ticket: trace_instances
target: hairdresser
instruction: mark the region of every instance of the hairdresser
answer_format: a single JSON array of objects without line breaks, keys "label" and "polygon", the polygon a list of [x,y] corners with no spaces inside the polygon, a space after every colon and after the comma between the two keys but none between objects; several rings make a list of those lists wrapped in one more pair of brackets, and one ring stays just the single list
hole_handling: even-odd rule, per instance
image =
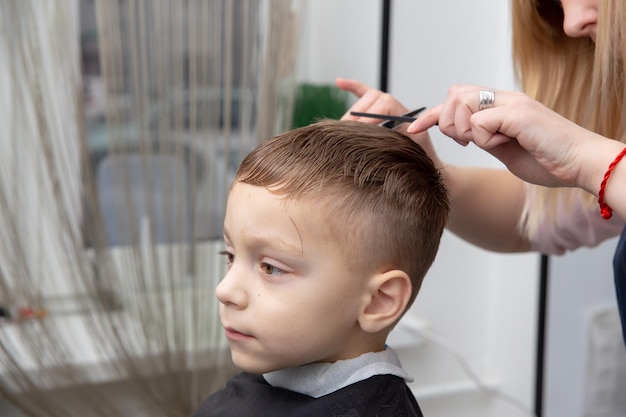
[{"label": "hairdresser", "polygon": [[[592,246],[622,233],[614,258],[614,276],[624,338],[626,344],[626,190],[626,73],[626,1],[597,0],[512,0],[513,59],[523,93],[502,91],[476,86],[453,86],[443,103],[424,112],[406,130],[428,150],[442,171],[451,194],[452,210],[448,227],[453,233],[485,249],[504,252],[536,251],[557,255],[582,246]],[[426,130],[436,124],[442,132],[462,145],[472,142],[501,160],[510,171],[454,166],[443,163],[435,153]],[[337,86],[360,97],[350,110],[388,114],[400,114],[408,110],[391,96],[352,80],[337,79]],[[359,119],[348,114],[344,118]]]}]

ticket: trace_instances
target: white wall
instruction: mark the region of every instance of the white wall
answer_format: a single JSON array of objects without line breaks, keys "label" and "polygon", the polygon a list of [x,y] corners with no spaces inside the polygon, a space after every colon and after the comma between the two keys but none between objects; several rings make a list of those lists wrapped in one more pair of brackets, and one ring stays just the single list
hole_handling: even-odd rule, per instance
[{"label": "white wall", "polygon": [[298,64],[299,68],[298,75],[300,80],[320,84],[334,84],[335,77],[355,78],[371,85],[378,83],[381,41],[380,36],[382,16],[382,2],[377,0],[300,0],[301,8],[301,34]]},{"label": "white wall", "polygon": [[[407,320],[420,319],[452,346],[487,383],[520,401],[528,410],[533,408],[539,255],[502,255],[485,252],[463,242],[451,234],[446,233],[437,259]],[[432,106],[443,100],[450,84],[473,83],[499,88],[514,88],[510,58],[509,3],[501,0],[484,0],[479,3],[462,0],[439,2],[423,0],[393,0],[392,5],[392,25],[389,87],[391,92],[409,107]],[[376,0],[306,0],[304,17],[307,35],[301,51],[305,65],[300,73],[303,81],[330,82],[337,76],[356,78],[375,87],[378,80],[382,1]],[[400,347],[401,360],[416,379],[412,386],[425,415],[431,416],[522,416],[526,415],[508,402],[479,391],[450,352],[434,343],[427,341],[416,347]],[[443,159],[455,164],[489,166],[498,166],[494,158],[471,147],[462,148],[435,130],[431,133],[437,149]]]}]

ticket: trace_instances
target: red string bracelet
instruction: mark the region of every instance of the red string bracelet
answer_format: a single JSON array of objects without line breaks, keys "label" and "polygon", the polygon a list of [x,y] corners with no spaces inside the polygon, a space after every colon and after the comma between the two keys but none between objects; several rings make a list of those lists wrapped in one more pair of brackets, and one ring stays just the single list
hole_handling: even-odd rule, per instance
[{"label": "red string bracelet", "polygon": [[608,220],[612,217],[613,210],[604,200],[604,195],[607,182],[615,167],[621,160],[626,154],[626,148],[624,148],[611,163],[608,168],[606,172],[600,185],[600,189],[598,195],[598,201],[600,208],[601,215],[603,219]]}]

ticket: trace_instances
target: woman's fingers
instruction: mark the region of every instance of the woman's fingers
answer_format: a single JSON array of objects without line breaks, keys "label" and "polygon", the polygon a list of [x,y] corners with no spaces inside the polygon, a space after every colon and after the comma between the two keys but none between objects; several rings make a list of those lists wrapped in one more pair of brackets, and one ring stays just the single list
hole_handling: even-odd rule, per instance
[{"label": "woman's fingers", "polygon": [[443,107],[443,103],[435,107],[428,109],[421,113],[419,115],[415,121],[410,124],[407,128],[407,132],[411,134],[419,133],[425,131],[434,126],[438,124],[441,112]]},{"label": "woman's fingers", "polygon": [[442,133],[450,137],[460,144],[464,146],[473,141],[479,141],[478,146],[496,146],[509,139],[498,132],[498,122],[487,119],[488,123],[481,122],[477,123],[476,116],[480,113],[492,111],[492,108],[480,109],[481,91],[488,91],[494,93],[496,99],[491,102],[491,106],[495,106],[496,100],[500,102],[503,100],[497,98],[499,94],[493,90],[478,86],[452,86],[449,91],[445,101],[436,107],[425,112],[406,129],[410,133],[415,133],[423,131],[437,124]]},{"label": "woman's fingers", "polygon": [[335,81],[336,86],[340,89],[351,93],[360,98],[362,96],[369,90],[371,89],[369,86],[356,80],[343,78],[337,78]]},{"label": "woman's fingers", "polygon": [[407,109],[391,95],[370,87],[358,81],[349,79],[336,78],[336,86],[341,89],[350,92],[359,98],[342,117],[342,120],[355,120],[370,123],[379,123],[383,120],[377,119],[360,117],[351,115],[351,111],[373,113],[387,115],[397,115],[405,113]]}]

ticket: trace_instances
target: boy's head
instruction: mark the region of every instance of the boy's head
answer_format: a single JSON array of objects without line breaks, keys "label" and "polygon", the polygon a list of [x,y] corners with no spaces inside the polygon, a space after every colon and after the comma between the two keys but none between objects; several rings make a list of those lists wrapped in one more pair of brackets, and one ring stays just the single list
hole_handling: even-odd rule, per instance
[{"label": "boy's head", "polygon": [[439,173],[424,151],[410,139],[392,130],[358,122],[328,120],[287,132],[261,144],[243,160],[229,195],[224,231],[230,270],[216,291],[222,305],[222,319],[236,365],[252,372],[264,372],[307,363],[351,358],[366,352],[384,349],[385,337],[413,301],[436,254],[449,211],[447,194]]}]

